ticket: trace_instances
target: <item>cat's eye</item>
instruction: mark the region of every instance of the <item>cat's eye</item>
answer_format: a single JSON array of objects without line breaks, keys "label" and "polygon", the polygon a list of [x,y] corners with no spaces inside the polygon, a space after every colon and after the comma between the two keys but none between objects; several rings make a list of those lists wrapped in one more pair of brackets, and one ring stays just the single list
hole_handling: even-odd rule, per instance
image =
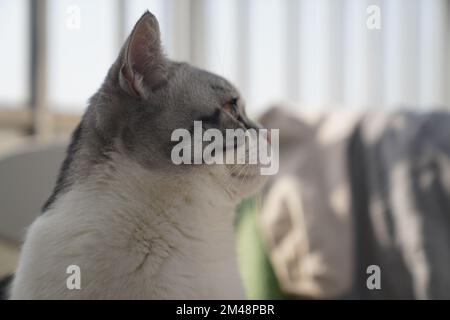
[{"label": "cat's eye", "polygon": [[238,102],[236,98],[233,98],[223,106],[223,110],[227,112],[233,116],[236,117],[238,116],[238,107],[237,102]]}]

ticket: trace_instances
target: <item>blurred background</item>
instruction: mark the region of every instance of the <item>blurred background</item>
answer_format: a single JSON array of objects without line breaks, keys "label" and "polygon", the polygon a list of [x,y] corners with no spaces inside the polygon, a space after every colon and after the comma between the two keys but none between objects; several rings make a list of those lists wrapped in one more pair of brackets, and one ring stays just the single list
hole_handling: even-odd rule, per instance
[{"label": "blurred background", "polygon": [[448,110],[450,103],[450,2],[446,0],[0,0],[0,276],[13,271],[17,260],[18,246],[22,239],[26,226],[34,219],[52,188],[57,170],[63,157],[68,136],[78,122],[90,96],[98,89],[124,41],[139,17],[147,8],[158,17],[167,56],[175,60],[186,61],[226,77],[240,89],[247,102],[248,113],[257,118],[274,105],[282,105],[292,113],[340,111],[397,110],[405,107],[417,111]]}]

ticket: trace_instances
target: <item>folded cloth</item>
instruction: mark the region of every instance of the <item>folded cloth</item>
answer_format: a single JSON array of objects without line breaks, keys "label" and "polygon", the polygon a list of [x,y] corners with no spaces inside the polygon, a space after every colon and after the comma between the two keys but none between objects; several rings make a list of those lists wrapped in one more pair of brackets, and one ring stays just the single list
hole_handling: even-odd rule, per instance
[{"label": "folded cloth", "polygon": [[[353,189],[353,209],[356,228],[357,260],[357,294],[364,298],[383,298],[450,299],[450,114],[446,112],[416,113],[408,112],[399,112],[395,114],[366,114],[361,120],[352,136],[349,151],[349,165]],[[381,272],[381,290],[368,290],[364,280],[368,277],[364,268],[369,264],[379,265]]]},{"label": "folded cloth", "polygon": [[263,115],[260,121],[265,127],[272,129],[280,129],[280,169],[277,175],[272,177],[264,194],[261,216],[261,224],[274,270],[284,291],[290,294],[310,298],[334,298],[343,296],[350,291],[353,285],[353,229],[350,211],[349,183],[346,164],[347,140],[358,117],[351,114],[338,114],[321,117],[311,122],[276,107]]},{"label": "folded cloth", "polygon": [[[324,114],[311,123],[303,117],[275,108],[263,115],[261,121],[264,126],[273,129],[280,128],[280,172],[272,178],[265,191],[261,215],[261,224],[272,264],[283,290],[288,293],[311,298],[419,298],[450,298],[450,224],[450,114],[445,112],[420,113],[400,112],[391,114],[374,112],[362,114],[337,112]],[[372,264],[381,268],[381,289],[371,289],[367,286],[368,268]]]}]

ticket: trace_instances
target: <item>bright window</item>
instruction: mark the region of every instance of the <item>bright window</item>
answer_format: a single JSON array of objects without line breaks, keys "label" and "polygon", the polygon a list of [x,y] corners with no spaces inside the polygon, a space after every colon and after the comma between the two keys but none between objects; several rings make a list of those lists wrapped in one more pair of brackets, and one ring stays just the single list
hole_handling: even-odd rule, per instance
[{"label": "bright window", "polygon": [[0,0],[0,41],[1,45],[0,54],[0,107],[6,107],[15,108],[26,105],[28,98],[28,88],[29,84],[28,79],[29,57],[29,0]]}]

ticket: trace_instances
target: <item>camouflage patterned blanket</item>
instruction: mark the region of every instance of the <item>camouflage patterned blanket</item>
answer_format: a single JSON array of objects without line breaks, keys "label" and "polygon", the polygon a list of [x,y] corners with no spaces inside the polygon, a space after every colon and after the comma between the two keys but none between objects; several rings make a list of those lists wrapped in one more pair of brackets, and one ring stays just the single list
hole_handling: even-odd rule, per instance
[{"label": "camouflage patterned blanket", "polygon": [[[280,109],[272,109],[262,117],[261,121],[267,128],[280,128],[280,172],[272,178],[265,192],[261,216],[261,224],[273,267],[283,289],[288,293],[313,298],[376,298],[393,299],[398,298],[415,299],[450,298],[450,114],[445,112],[418,113],[400,112],[390,114],[377,112],[361,114],[342,113],[326,114],[312,122]],[[368,266],[379,266],[381,289],[368,287]]]}]

